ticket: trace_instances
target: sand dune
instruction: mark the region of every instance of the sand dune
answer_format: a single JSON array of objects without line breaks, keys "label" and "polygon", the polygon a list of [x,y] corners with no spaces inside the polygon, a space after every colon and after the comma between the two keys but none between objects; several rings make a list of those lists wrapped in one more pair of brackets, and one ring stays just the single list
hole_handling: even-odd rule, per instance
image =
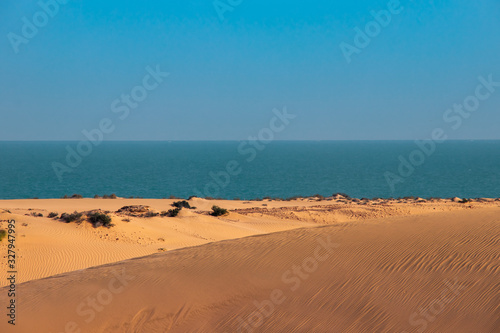
[{"label": "sand dune", "polygon": [[[124,217],[111,212],[115,226],[111,228],[94,228],[88,223],[77,224],[73,223],[68,224],[46,217],[49,211],[59,212],[87,211],[98,208],[114,212],[130,202],[125,200],[89,200],[31,200],[7,203],[11,205],[6,207],[11,213],[0,213],[0,220],[16,219],[17,229],[17,244],[18,266],[20,273],[18,283],[62,273],[155,253],[227,239],[239,238],[251,235],[267,233],[314,225],[313,223],[294,221],[283,222],[273,218],[259,219],[234,213],[226,217],[217,218],[209,216],[201,210],[196,213],[184,209],[177,218],[138,218],[128,217],[130,222],[121,221]],[[163,200],[154,207],[156,211],[168,210],[172,201],[167,202]],[[2,265],[6,264],[7,245],[4,241],[0,246],[2,253]],[[1,270],[0,275],[0,286],[7,285],[7,270]],[[45,217],[25,216],[32,213],[42,213]],[[146,203],[153,206],[156,202],[140,200],[141,204]],[[2,222],[0,227],[6,228],[7,222]]]},{"label": "sand dune", "polygon": [[[227,240],[165,252],[27,282],[20,285],[18,326],[14,330],[1,321],[1,332],[279,332],[496,332],[500,330],[499,274],[500,207],[473,207],[469,209],[447,205],[438,212],[425,213],[416,205],[417,215],[408,214],[405,206],[399,216],[368,218],[359,221],[349,215],[341,215],[349,221],[334,222],[327,219],[329,207],[307,213],[319,216],[308,226],[286,231]],[[303,220],[287,218],[291,210],[275,207],[276,212],[250,210],[234,213],[246,223],[260,214],[264,219],[273,218],[285,224]],[[221,232],[222,225],[207,228],[215,235]],[[194,222],[193,230],[201,228],[202,220]],[[0,292],[1,298],[7,293],[4,287]],[[321,227],[318,221],[327,221]]]},{"label": "sand dune", "polygon": [[[416,200],[375,200],[364,202],[356,202],[343,198],[320,200],[310,198],[291,201],[225,201],[194,198],[190,201],[196,210],[183,210],[177,218],[137,218],[116,214],[121,207],[131,205],[147,205],[154,211],[159,212],[170,209],[174,200],[152,199],[115,199],[0,200],[0,221],[14,218],[17,222],[17,242],[18,268],[23,273],[18,276],[18,282],[23,282],[72,271],[160,252],[224,240],[318,225],[386,217],[414,215],[440,211],[465,210],[475,208],[497,206],[498,202],[476,202],[467,205],[444,200],[421,203]],[[66,213],[88,211],[95,209],[111,212],[115,226],[111,229],[101,228],[95,229],[87,223],[77,225],[73,223],[69,224],[47,218],[49,212]],[[226,217],[215,218],[206,214],[214,204],[230,209],[232,213]],[[2,265],[5,265],[7,249],[4,241],[0,246]],[[0,287],[7,285],[7,270],[1,270],[0,275]],[[31,213],[40,213],[46,217],[32,217]],[[0,222],[0,228],[5,228],[6,223]],[[125,217],[129,218],[130,222],[121,221]]]}]

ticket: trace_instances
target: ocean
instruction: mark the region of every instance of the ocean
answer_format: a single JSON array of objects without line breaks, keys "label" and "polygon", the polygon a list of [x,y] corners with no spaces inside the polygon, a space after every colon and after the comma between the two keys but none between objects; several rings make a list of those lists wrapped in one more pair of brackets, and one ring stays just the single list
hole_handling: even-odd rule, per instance
[{"label": "ocean", "polygon": [[435,197],[500,197],[500,141],[449,141],[438,144],[417,144],[411,141],[310,141],[292,142],[276,141],[263,145],[248,142],[227,141],[223,142],[104,142],[97,146],[78,146],[78,142],[0,142],[0,199],[45,198],[56,198],[77,193],[87,197],[113,193],[121,197],[167,198],[171,196],[186,198],[192,195],[228,199],[240,198],[245,200],[266,197],[310,196],[316,194],[327,196],[340,192],[359,198],[419,196],[424,198]]}]

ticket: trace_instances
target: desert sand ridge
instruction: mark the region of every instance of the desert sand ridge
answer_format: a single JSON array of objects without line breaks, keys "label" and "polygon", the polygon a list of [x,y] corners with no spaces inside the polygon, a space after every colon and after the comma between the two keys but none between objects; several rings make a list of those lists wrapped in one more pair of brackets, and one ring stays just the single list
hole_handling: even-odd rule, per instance
[{"label": "desert sand ridge", "polygon": [[[499,202],[494,200],[460,203],[449,200],[396,202],[384,200],[369,201],[361,204],[344,200],[244,201],[215,201],[194,199],[197,210],[184,210],[175,218],[131,218],[130,222],[121,221],[117,209],[128,204],[146,204],[158,211],[169,208],[173,201],[144,199],[93,200],[58,200],[0,201],[0,207],[9,211],[0,214],[0,219],[15,218],[18,226],[19,275],[18,322],[14,330],[5,321],[0,321],[0,332],[183,332],[481,332],[498,332],[500,328],[499,276],[500,212]],[[33,212],[67,212],[97,209],[110,210],[116,225],[110,229],[94,228],[87,223],[78,225],[29,215]],[[213,203],[230,209],[231,213],[224,217],[211,217],[207,213]],[[0,298],[4,298],[7,288],[0,288]],[[167,251],[157,253],[160,245]]]},{"label": "desert sand ridge", "polygon": [[[423,214],[431,212],[474,209],[481,207],[497,207],[500,203],[491,199],[484,202],[459,203],[448,200],[435,200],[423,202],[420,198],[405,200],[376,200],[356,202],[348,198],[338,197],[325,200],[314,198],[307,198],[288,201],[233,201],[207,200],[196,198],[189,200],[196,210],[183,210],[177,218],[136,218],[116,213],[121,207],[131,205],[145,205],[158,212],[170,209],[174,200],[152,199],[60,199],[0,200],[0,220],[7,220],[13,218],[17,221],[17,250],[20,274],[18,283],[71,271],[165,251],[229,239],[317,225],[325,225],[341,222],[350,222],[378,218]],[[110,211],[115,227],[109,229],[101,228],[94,228],[87,223],[77,225],[73,223],[67,224],[46,217],[49,212],[66,213],[95,210]],[[228,216],[219,218],[211,217],[207,213],[214,204],[230,209],[232,213]],[[0,286],[6,285],[6,270],[1,270],[0,275]],[[0,249],[6,254],[6,242],[1,242]],[[45,217],[35,217],[31,214],[43,214]],[[0,228],[6,228],[6,222],[0,223]],[[121,221],[124,217],[129,218],[130,222]],[[1,256],[3,265],[7,257]]]},{"label": "desert sand ridge", "polygon": [[[425,326],[425,332],[495,332],[499,329],[498,278],[499,208],[485,208],[476,210],[444,212],[415,216],[395,217],[389,222],[383,219],[299,229],[202,245],[111,264],[22,284],[22,318],[16,332],[63,332],[67,322],[72,321],[84,332],[232,332],[253,330],[258,332],[414,332]],[[87,323],[84,319],[92,317],[86,305],[87,315],[78,315],[77,308],[88,298],[107,288],[117,272],[128,277],[125,287]],[[309,272],[293,273],[293,266],[303,266],[321,245],[330,242],[338,245],[328,249],[323,247],[319,254],[324,259],[309,267]],[[266,314],[251,319],[260,304],[271,299],[275,290],[281,291],[280,303],[268,308]]]}]

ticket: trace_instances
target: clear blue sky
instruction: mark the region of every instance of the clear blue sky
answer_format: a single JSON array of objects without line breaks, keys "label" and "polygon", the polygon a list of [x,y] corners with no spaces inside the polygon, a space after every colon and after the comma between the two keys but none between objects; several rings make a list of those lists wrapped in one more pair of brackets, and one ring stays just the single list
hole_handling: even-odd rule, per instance
[{"label": "clear blue sky", "polygon": [[[500,3],[496,0],[470,1],[461,0],[401,1],[404,11],[392,17],[392,21],[348,64],[339,46],[343,42],[353,44],[356,26],[362,28],[373,19],[369,12],[387,9],[387,1],[282,1],[244,0],[220,20],[212,0],[172,1],[123,1],[69,0],[28,43],[18,45],[19,53],[15,53],[8,33],[22,35],[23,16],[32,22],[34,15],[41,10],[36,1],[0,1],[0,140],[81,140],[81,130],[96,128],[103,117],[115,121],[116,131],[105,136],[107,140],[239,140],[255,134],[270,123],[273,108],[285,107],[298,117],[276,138],[283,140],[345,140],[412,139],[427,138],[435,127],[447,127],[443,120],[444,111],[474,92],[480,75],[493,77],[500,82]],[[500,87],[458,130],[447,132],[452,139],[500,139]],[[142,82],[147,66],[157,66],[171,75],[122,121],[109,107],[113,101]]]}]

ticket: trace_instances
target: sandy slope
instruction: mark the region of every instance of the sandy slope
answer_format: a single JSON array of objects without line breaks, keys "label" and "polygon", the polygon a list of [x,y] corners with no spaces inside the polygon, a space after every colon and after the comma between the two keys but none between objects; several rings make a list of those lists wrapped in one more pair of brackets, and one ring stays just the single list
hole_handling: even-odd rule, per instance
[{"label": "sandy slope", "polygon": [[[7,326],[5,320],[0,321],[0,332],[137,332],[421,332],[500,332],[499,272],[500,212],[499,207],[469,209],[445,203],[429,208],[440,212],[421,214],[428,208],[403,206],[398,214],[392,206],[375,210],[350,207],[351,212],[338,215],[347,222],[331,222],[331,202],[321,209],[313,202],[309,210],[287,208],[283,210],[273,203],[277,211],[241,211],[237,218],[246,219],[261,215],[265,220],[273,218],[285,224],[308,218],[317,226],[218,242],[166,252],[23,283],[17,288],[23,291],[19,297],[18,324],[15,330]],[[354,223],[357,213],[367,219]],[[387,214],[379,218],[371,219],[374,214]],[[290,213],[297,214],[298,219],[289,219]],[[4,287],[0,292],[3,301],[6,291]],[[319,220],[328,225],[318,226]]]},{"label": "sandy slope", "polygon": [[[276,218],[260,219],[234,213],[227,217],[217,218],[204,214],[203,209],[195,211],[183,210],[177,218],[138,218],[121,216],[111,213],[115,226],[109,229],[103,228],[94,228],[88,223],[77,224],[73,223],[68,224],[46,217],[49,212],[68,213],[75,211],[87,211],[98,208],[114,212],[123,206],[131,204],[146,204],[154,207],[155,212],[171,209],[172,200],[104,200],[84,199],[82,200],[25,200],[0,202],[0,207],[10,210],[12,214],[0,211],[0,220],[16,219],[17,243],[19,282],[23,282],[62,273],[174,249],[203,244],[211,242],[273,232],[315,225],[307,222],[295,221],[284,222]],[[5,241],[0,244],[1,257],[0,286],[6,286],[7,269],[5,269],[7,249]],[[34,213],[44,213],[44,218],[24,215]],[[209,210],[209,205],[198,199],[197,203]],[[6,228],[7,222],[2,222],[0,228]],[[129,218],[131,222],[123,222],[122,218]]]},{"label": "sandy slope", "polygon": [[[356,202],[343,198],[329,198],[328,200],[302,199],[291,201],[211,201],[195,198],[190,201],[197,210],[182,210],[180,216],[175,218],[130,218],[130,222],[121,221],[125,217],[115,214],[118,209],[127,205],[148,205],[153,210],[159,212],[170,209],[174,200],[142,199],[113,199],[0,200],[0,221],[14,218],[17,222],[17,263],[19,272],[18,283],[90,267],[169,250],[204,244],[217,241],[317,225],[362,220],[373,218],[420,214],[428,212],[459,210],[483,207],[498,206],[498,201],[466,204],[455,203],[444,200],[429,202],[418,202],[414,200],[401,200],[395,201],[381,200],[362,202]],[[63,223],[46,217],[49,212],[66,213],[88,211],[94,209],[110,211],[115,227],[108,229],[102,228],[94,229],[87,222],[80,225]],[[211,217],[207,213],[214,204],[230,209],[232,213],[228,217],[217,218]],[[0,266],[4,268],[6,264],[6,241],[0,243]],[[0,286],[6,286],[7,269],[2,269],[0,273]],[[42,213],[45,217],[25,216],[33,213]],[[6,223],[0,222],[0,228],[6,228]],[[10,214],[3,210],[10,210]]]}]

